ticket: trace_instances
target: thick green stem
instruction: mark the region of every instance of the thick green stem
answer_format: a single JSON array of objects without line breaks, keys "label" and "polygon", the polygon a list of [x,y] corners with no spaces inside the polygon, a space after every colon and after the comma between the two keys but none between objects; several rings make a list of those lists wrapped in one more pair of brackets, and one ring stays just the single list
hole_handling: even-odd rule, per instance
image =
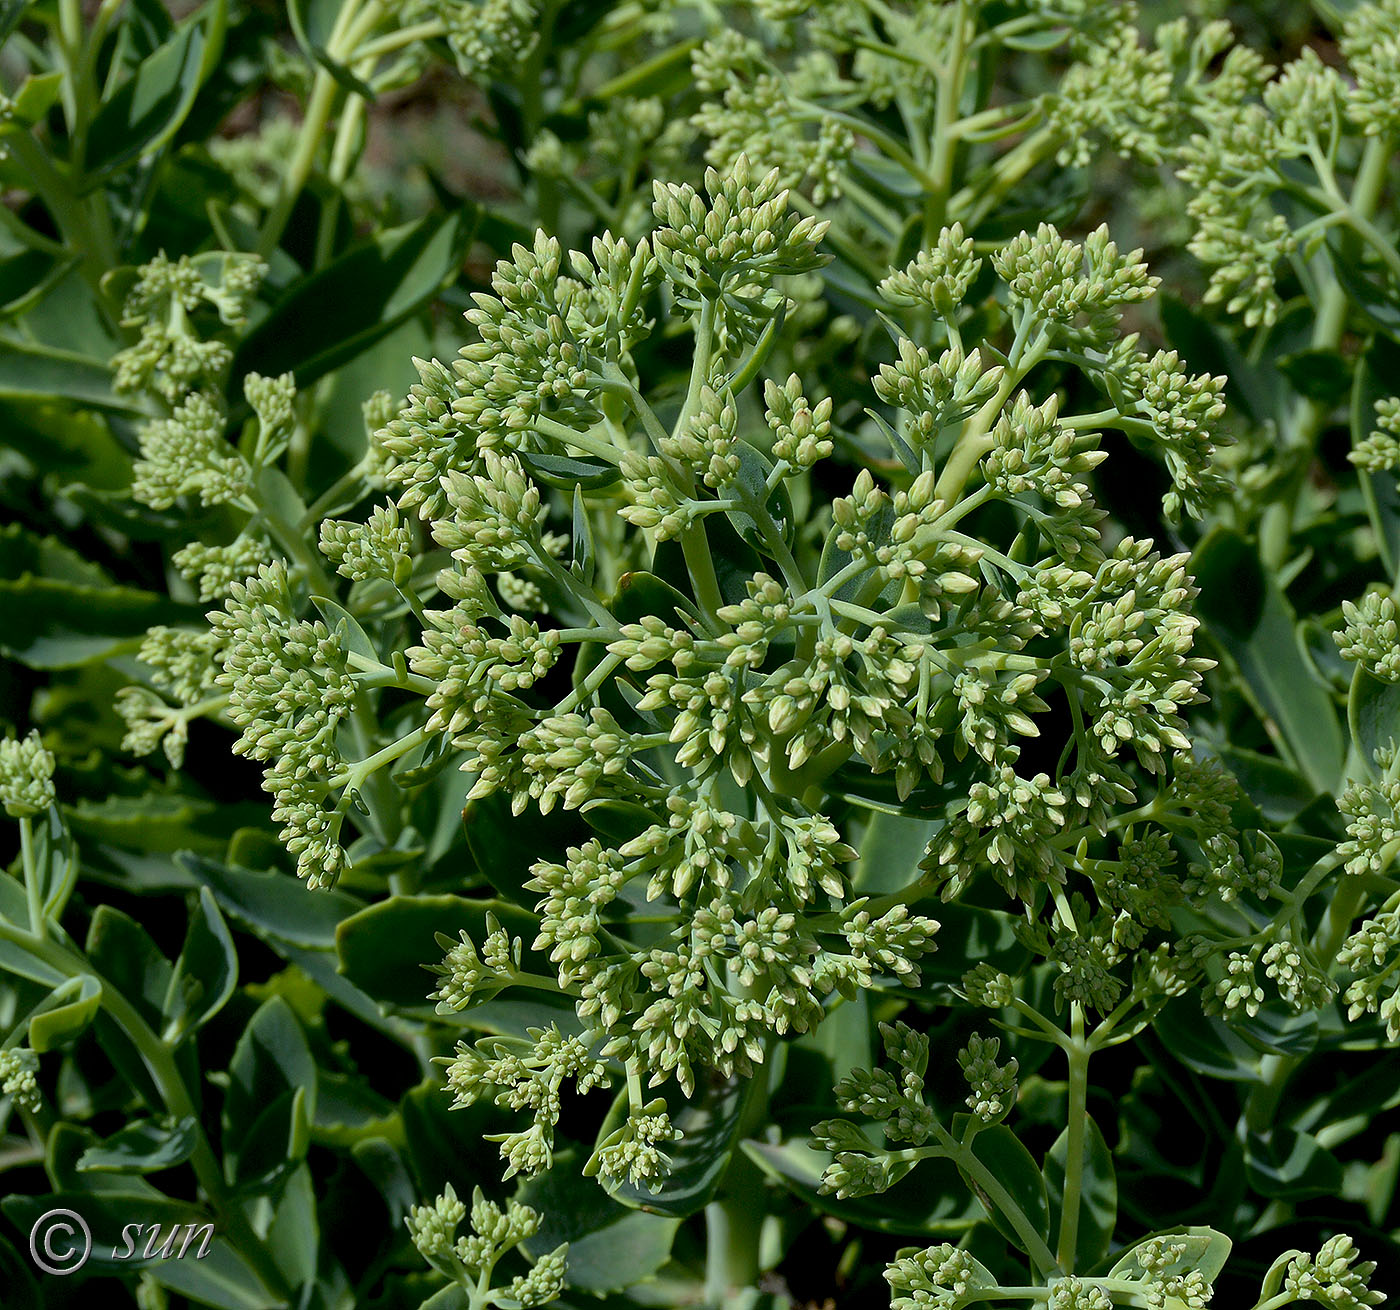
[{"label": "thick green stem", "polygon": [[976,1185],[988,1202],[996,1207],[1015,1231],[1022,1247],[1041,1273],[1057,1270],[1057,1261],[1043,1237],[993,1172],[976,1156],[968,1145],[955,1139],[935,1120],[932,1126],[941,1148]]},{"label": "thick green stem", "polygon": [[929,243],[946,220],[957,141],[953,130],[961,102],[966,72],[966,56],[969,31],[966,0],[958,0],[953,17],[953,33],[951,45],[937,79],[936,102],[930,170],[932,186],[925,203],[924,224],[924,241]]},{"label": "thick green stem", "polygon": [[967,480],[976,464],[992,447],[990,431],[994,421],[1019,382],[1042,360],[1049,349],[1049,340],[1042,336],[1034,344],[1019,350],[1014,347],[997,392],[969,421],[948,458],[935,486],[935,497],[951,507],[958,499]]},{"label": "thick green stem", "polygon": [[257,254],[265,260],[276,250],[298,199],[310,175],[317,152],[333,110],[337,88],[334,78],[323,68],[317,72],[299,137],[272,208],[267,216],[258,243]]},{"label": "thick green stem", "polygon": [[715,1200],[705,1207],[707,1236],[705,1295],[706,1310],[751,1310],[759,1304],[758,1280],[761,1274],[760,1245],[763,1222],[766,1216],[766,1186],[762,1172],[741,1148],[743,1140],[757,1135],[768,1117],[768,1066],[766,1061],[750,1076],[733,1153]]},{"label": "thick green stem", "polygon": [[1068,1104],[1067,1151],[1058,1250],[1059,1267],[1067,1274],[1074,1272],[1078,1240],[1086,1143],[1088,1068],[1091,1051],[1084,1039],[1084,1010],[1076,1001],[1071,1007],[1071,1044],[1067,1047],[1068,1070]]},{"label": "thick green stem", "polygon": [[707,1241],[705,1289],[706,1305],[711,1310],[738,1310],[756,1304],[759,1294],[756,1285],[760,1274],[759,1247],[762,1213],[753,1214],[753,1201],[762,1196],[761,1182],[733,1193],[724,1199],[710,1202],[705,1209]]},{"label": "thick green stem", "polygon": [[47,938],[47,923],[43,905],[43,891],[40,881],[40,875],[34,856],[31,818],[26,815],[19,818],[22,862],[31,930],[40,939]]}]

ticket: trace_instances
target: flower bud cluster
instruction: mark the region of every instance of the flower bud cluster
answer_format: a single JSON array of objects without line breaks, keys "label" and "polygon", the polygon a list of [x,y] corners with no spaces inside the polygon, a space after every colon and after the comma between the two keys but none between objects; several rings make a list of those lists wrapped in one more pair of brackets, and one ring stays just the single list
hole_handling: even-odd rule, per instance
[{"label": "flower bud cluster", "polygon": [[47,809],[55,801],[55,790],[52,780],[55,764],[54,756],[44,747],[37,731],[32,731],[22,739],[8,736],[0,740],[0,805],[11,818],[31,818]]}]

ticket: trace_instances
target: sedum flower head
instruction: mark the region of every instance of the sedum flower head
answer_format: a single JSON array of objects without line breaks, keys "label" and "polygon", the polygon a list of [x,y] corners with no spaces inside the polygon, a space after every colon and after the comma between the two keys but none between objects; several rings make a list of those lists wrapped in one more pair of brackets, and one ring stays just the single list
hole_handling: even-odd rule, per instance
[{"label": "sedum flower head", "polygon": [[42,1106],[42,1096],[36,1080],[40,1062],[37,1053],[30,1049],[16,1046],[0,1049],[0,1095],[11,1098],[14,1105],[22,1109],[37,1111]]},{"label": "sedum flower head", "polygon": [[200,602],[221,601],[229,595],[234,583],[243,581],[255,574],[261,565],[270,563],[273,557],[271,545],[267,538],[254,532],[246,532],[227,545],[210,545],[200,542],[193,542],[175,552],[171,560],[186,579],[197,583]]},{"label": "sedum flower head", "polygon": [[443,1193],[430,1204],[412,1206],[406,1220],[412,1241],[424,1258],[430,1260],[449,1251],[455,1230],[466,1214],[466,1206],[457,1198],[454,1188],[448,1182]]},{"label": "sedum flower head", "polygon": [[1366,439],[1355,445],[1348,457],[1351,462],[1370,473],[1388,472],[1400,467],[1400,397],[1386,397],[1375,403],[1376,426]]},{"label": "sedum flower head", "polygon": [[982,265],[982,260],[974,255],[974,241],[965,235],[961,224],[956,223],[941,231],[933,248],[920,252],[903,270],[891,274],[879,283],[878,292],[888,303],[898,306],[926,306],[949,321],[956,315]]},{"label": "sedum flower head", "polygon": [[[1196,896],[1171,870],[1178,837],[1193,854],[1232,831],[1226,779],[1193,759],[1184,716],[1202,693],[1188,561],[1136,538],[1105,541],[1094,496],[1101,416],[1074,412],[1085,381],[1105,394],[1109,417],[1172,469],[1178,496],[1207,498],[1218,387],[1118,337],[1118,316],[1154,289],[1137,255],[1119,253],[1103,229],[1076,243],[1047,227],[1009,243],[982,268],[955,227],[887,285],[891,308],[917,311],[871,378],[866,409],[842,369],[832,396],[816,391],[781,331],[816,304],[798,283],[822,265],[822,225],[802,216],[780,177],[739,162],[703,186],[658,185],[651,233],[571,253],[547,234],[513,248],[467,316],[472,336],[452,363],[427,362],[397,417],[374,416],[391,505],[325,524],[322,552],[351,582],[343,612],[275,562],[234,583],[213,621],[238,748],[264,762],[285,839],[304,877],[324,885],[345,867],[343,828],[373,852],[385,831],[373,809],[445,757],[463,768],[469,801],[522,816],[564,811],[577,834],[529,869],[533,933],[444,938],[432,996],[446,1018],[512,986],[538,985],[569,999],[578,1024],[461,1042],[446,1063],[455,1104],[489,1101],[522,1117],[494,1139],[511,1174],[550,1167],[564,1098],[628,1068],[630,1113],[595,1151],[594,1172],[611,1184],[654,1186],[666,1174],[674,1125],[635,1089],[751,1078],[787,1036],[813,1031],[837,997],[918,984],[939,923],[912,908],[929,893],[1001,890],[1023,903],[1032,953],[1047,961],[1059,1002],[1111,1011],[1130,978],[1179,991],[1171,910]],[[888,1139],[925,1145],[936,1123],[923,1094],[929,1039],[897,1027],[886,1033],[885,1068],[854,1072],[841,1090],[845,1110],[878,1119]],[[932,820],[933,838],[906,897],[872,900],[851,886],[855,846],[839,815],[889,808],[893,798]],[[826,1189],[864,1195],[891,1185],[904,1168],[833,1119]],[[1015,1076],[971,1043],[965,1055],[979,1127],[1010,1107]],[[1259,966],[1266,982],[1311,1000],[1311,962],[1281,955]],[[1016,998],[1014,980],[990,968],[968,976],[967,995],[998,1010]],[[690,346],[694,358],[684,393],[652,386],[654,359]],[[1076,929],[1052,934],[1042,921],[1061,888],[1076,898]],[[380,746],[360,738],[383,695],[399,740]],[[988,277],[987,313],[955,320],[975,278]],[[656,331],[656,306],[682,308],[684,332]],[[412,751],[411,764],[370,789],[373,772]],[[857,469],[830,460],[838,445],[863,452]],[[1120,815],[1145,808],[1155,820],[1125,831]],[[738,37],[713,55],[747,59]],[[1247,881],[1259,861],[1236,840]]]},{"label": "sedum flower head", "polygon": [[341,639],[322,621],[297,618],[286,568],[280,561],[262,566],[254,576],[234,586],[224,608],[210,613],[211,627],[222,650],[222,668],[216,683],[228,691],[227,714],[241,732],[234,751],[269,764],[263,783],[275,800],[273,817],[282,823],[282,839],[297,859],[297,872],[312,887],[332,886],[349,862],[338,836],[353,791],[336,794],[353,775],[347,772],[338,739],[339,727],[354,709],[356,690]]},{"label": "sedum flower head", "polygon": [[36,729],[23,738],[7,737],[0,740],[0,804],[11,818],[31,818],[47,809],[55,801],[55,790],[52,780],[55,764],[54,756],[44,748]]},{"label": "sedum flower head", "polygon": [[446,25],[448,43],[464,76],[476,78],[486,75],[508,78],[515,76],[535,45],[539,34],[539,6],[531,0],[429,0],[428,6]]},{"label": "sedum flower head", "polygon": [[1383,1293],[1369,1289],[1368,1282],[1376,1267],[1374,1261],[1361,1261],[1352,1239],[1343,1233],[1326,1240],[1315,1256],[1301,1254],[1289,1262],[1283,1284],[1298,1300],[1318,1303],[1330,1310],[1359,1310],[1363,1307],[1383,1304]]},{"label": "sedum flower head", "polygon": [[1082,245],[1064,238],[1050,224],[1042,223],[1034,235],[1021,233],[993,256],[993,265],[1008,287],[1012,306],[1050,321],[1071,337],[1102,344],[1115,329],[1122,306],[1150,298],[1161,279],[1149,276],[1139,250],[1122,255],[1103,224],[1088,236]]},{"label": "sedum flower head", "polygon": [[1055,1282],[1047,1302],[1048,1310],[1112,1310],[1113,1302],[1108,1293],[1095,1284],[1086,1282],[1076,1275],[1070,1275]]},{"label": "sedum flower head", "polygon": [[584,1171],[586,1175],[597,1175],[604,1186],[610,1189],[623,1183],[645,1186],[654,1193],[659,1191],[671,1165],[665,1147],[684,1136],[672,1123],[663,1099],[656,1098],[640,1109],[629,1113],[623,1124],[601,1139]]},{"label": "sedum flower head", "polygon": [[1346,100],[1348,116],[1369,136],[1382,136],[1395,132],[1400,126],[1400,72],[1400,6],[1393,0],[1358,5],[1348,13],[1340,45],[1355,81]]},{"label": "sedum flower head", "polygon": [[998,1038],[985,1038],[973,1033],[964,1048],[958,1052],[958,1061],[971,1090],[965,1103],[984,1124],[998,1123],[1008,1112],[1016,1097],[1018,1062],[1012,1057],[1004,1066],[996,1063],[1000,1042]]},{"label": "sedum flower head", "polygon": [[886,1270],[884,1275],[894,1294],[891,1310],[960,1310],[974,1299],[972,1293],[998,1286],[989,1271],[972,1254],[946,1243],[915,1252],[902,1253]]},{"label": "sedum flower head", "polygon": [[1344,627],[1333,634],[1343,658],[1356,663],[1374,678],[1387,683],[1400,682],[1400,623],[1397,619],[1397,607],[1392,597],[1369,591],[1358,604],[1342,601]]},{"label": "sedum flower head", "polygon": [[704,197],[688,184],[655,184],[654,211],[659,224],[653,238],[657,261],[687,304],[697,308],[702,299],[725,293],[725,306],[737,306],[740,315],[767,318],[776,306],[772,284],[777,277],[814,271],[827,261],[817,248],[829,224],[790,213],[788,192],[781,187],[778,169],[761,176],[742,154],[724,175],[713,168],[706,170]]},{"label": "sedum flower head", "polygon": [[151,390],[173,405],[198,386],[216,383],[233,358],[230,347],[218,339],[206,339],[190,317],[203,306],[214,310],[222,326],[241,327],[266,272],[266,265],[249,255],[215,253],[169,260],[163,252],[136,270],[136,279],[123,304],[122,326],[139,330],[139,340],[113,357],[114,388],[123,393]]},{"label": "sedum flower head", "polygon": [[246,463],[224,437],[225,416],[220,406],[206,395],[194,393],[175,409],[170,418],[151,421],[140,430],[140,455],[133,471],[132,496],[155,509],[168,509],[180,496],[198,496],[203,505],[222,504],[246,493],[252,475]]},{"label": "sedum flower head", "polygon": [[320,528],[320,552],[336,566],[337,572],[353,581],[361,582],[376,578],[392,582],[404,582],[411,568],[410,553],[412,542],[408,526],[401,522],[396,506],[378,506],[364,523],[324,520]]}]

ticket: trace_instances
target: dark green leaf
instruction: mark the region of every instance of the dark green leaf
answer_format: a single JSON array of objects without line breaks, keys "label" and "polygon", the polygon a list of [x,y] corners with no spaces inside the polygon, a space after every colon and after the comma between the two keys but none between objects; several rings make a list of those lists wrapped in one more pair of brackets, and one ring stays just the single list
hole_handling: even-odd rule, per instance
[{"label": "dark green leaf", "polygon": [[67,826],[58,810],[51,806],[46,812],[33,820],[34,858],[39,877],[40,895],[47,916],[56,920],[61,916],[76,883],[79,871],[77,854]]},{"label": "dark green leaf", "polygon": [[138,1010],[145,1021],[158,1031],[163,1021],[163,1006],[170,987],[173,971],[171,965],[142,926],[129,916],[109,904],[101,904],[95,911],[87,933],[86,950],[95,968],[120,990],[125,999]]},{"label": "dark green leaf", "polygon": [[1276,726],[1304,774],[1318,790],[1334,792],[1340,783],[1344,744],[1327,689],[1307,660],[1297,629],[1297,618],[1276,584],[1265,573],[1253,545],[1229,529],[1215,529],[1195,551],[1194,568],[1201,593],[1197,607],[1211,634],[1238,666],[1246,684],[1262,710]]},{"label": "dark green leaf", "polygon": [[1258,1077],[1260,1054],[1217,1017],[1203,1015],[1197,997],[1183,997],[1166,1005],[1154,1026],[1156,1033],[1175,1058],[1202,1075],[1235,1081],[1252,1081]]},{"label": "dark green leaf", "polygon": [[282,1185],[305,1153],[316,1103],[317,1071],[298,1020],[285,1001],[274,995],[261,1006],[239,1039],[228,1072],[228,1087],[224,1103],[224,1152],[236,1184],[264,1192]]},{"label": "dark green leaf", "polygon": [[[766,481],[774,467],[768,456],[746,441],[740,440],[733,448],[741,463],[734,485],[747,495],[750,502],[765,509],[780,539],[787,540],[790,536],[794,520],[792,504],[782,481],[770,492],[766,487]],[[753,516],[746,511],[730,510],[727,517],[734,525],[740,537],[763,553],[768,553],[763,534]]]},{"label": "dark green leaf", "polygon": [[0,260],[0,316],[11,317],[22,314],[45,295],[47,291],[66,275],[73,267],[73,259],[34,250],[23,250]]},{"label": "dark green leaf", "polygon": [[1276,758],[1226,744],[1219,747],[1220,759],[1239,782],[1247,795],[1264,817],[1272,823],[1284,824],[1292,820],[1314,799],[1315,791],[1299,773]]},{"label": "dark green leaf", "polygon": [[1337,351],[1321,349],[1307,349],[1282,356],[1278,360],[1278,368],[1300,394],[1321,404],[1332,405],[1339,403],[1351,389],[1352,383],[1351,367]]},{"label": "dark green leaf", "polygon": [[136,400],[116,396],[112,389],[112,372],[105,362],[75,352],[37,344],[7,340],[0,343],[0,397],[30,400],[40,400],[139,414],[142,408]]},{"label": "dark green leaf", "polygon": [[32,125],[41,121],[58,101],[61,93],[65,75],[64,70],[56,69],[48,72],[28,75],[12,99],[12,111],[16,120],[26,125]]},{"label": "dark green leaf", "polygon": [[[1107,1255],[1111,1245],[1117,1218],[1117,1177],[1112,1156],[1097,1124],[1091,1117],[1086,1117],[1075,1269],[1081,1271],[1093,1268]],[[1063,1206],[1065,1175],[1069,1149],[1069,1130],[1065,1129],[1051,1148],[1045,1160],[1044,1176],[1054,1225],[1059,1226]]]},{"label": "dark green leaf", "polygon": [[1388,683],[1375,679],[1358,666],[1354,675],[1348,699],[1348,720],[1353,742],[1365,765],[1369,766],[1378,750],[1388,748],[1400,740],[1400,684]]},{"label": "dark green leaf", "polygon": [[1338,234],[1335,229],[1328,233],[1328,242],[1332,256],[1331,265],[1338,281],[1357,310],[1394,341],[1400,341],[1400,298],[1390,280],[1378,282],[1369,276],[1343,251],[1337,248]]},{"label": "dark green leaf", "polygon": [[485,1140],[485,1134],[499,1130],[501,1119],[489,1106],[479,1103],[453,1110],[451,1096],[440,1083],[429,1082],[409,1090],[400,1103],[406,1159],[413,1172],[417,1199],[439,1195],[447,1183],[459,1184],[464,1178],[481,1177],[499,1178],[503,1170],[497,1144]]},{"label": "dark green leaf", "polygon": [[920,879],[919,865],[927,849],[930,838],[939,825],[934,821],[876,812],[872,815],[864,827],[857,845],[859,857],[852,874],[853,887],[862,894],[878,895],[897,891]]},{"label": "dark green leaf", "polygon": [[596,571],[596,551],[594,543],[591,518],[584,503],[581,489],[576,485],[573,492],[572,511],[572,536],[573,554],[571,564],[571,571],[584,587],[591,587]]},{"label": "dark green leaf", "polygon": [[186,621],[197,613],[160,595],[113,584],[103,572],[54,539],[40,539],[14,523],[0,533],[0,611],[6,618],[0,629],[0,652],[38,669],[68,668],[106,657],[121,647],[134,648],[151,625]]},{"label": "dark green leaf", "polygon": [[371,1137],[353,1143],[349,1148],[354,1160],[378,1189],[388,1208],[390,1221],[397,1231],[413,1206],[419,1203],[416,1188],[400,1150],[384,1137]]},{"label": "dark green leaf", "polygon": [[582,1176],[580,1155],[572,1150],[556,1154],[551,1170],[523,1183],[514,1198],[536,1210],[543,1217],[539,1232],[522,1245],[534,1259],[568,1242],[568,1284],[575,1290],[596,1293],[625,1290],[648,1279],[668,1261],[679,1221],[625,1207],[608,1197],[595,1179]]},{"label": "dark green leaf", "polygon": [[348,252],[322,270],[296,282],[238,346],[232,370],[235,377],[255,372],[270,376],[292,371],[301,389],[365,351],[416,312],[458,274],[476,219],[475,210],[463,210],[450,216],[430,215],[409,225],[379,233],[367,243]]},{"label": "dark green leaf", "polygon": [[[1350,423],[1353,448],[1364,442],[1377,427],[1376,402],[1394,394],[1397,375],[1400,371],[1400,346],[1387,337],[1378,337],[1373,342],[1356,369],[1351,401]],[[1378,537],[1383,561],[1387,561],[1393,579],[1400,562],[1400,488],[1394,471],[1369,472],[1359,468],[1357,474],[1366,495],[1366,508]]]},{"label": "dark green leaf", "polygon": [[[354,985],[383,1004],[430,1014],[434,1004],[427,999],[434,986],[434,977],[425,967],[442,962],[443,948],[435,941],[438,932],[455,940],[462,929],[478,945],[487,934],[486,917],[492,913],[512,936],[524,936],[527,947],[538,931],[538,921],[512,904],[496,900],[469,900],[458,896],[391,896],[347,918],[337,927],[336,942],[340,970]],[[552,973],[547,960],[536,959],[537,972]]]},{"label": "dark green leaf", "polygon": [[72,404],[33,400],[12,400],[0,403],[0,444],[15,450],[40,473],[54,473],[63,484],[82,483],[95,488],[123,489],[124,497],[131,478],[132,459],[113,436],[103,416],[77,409]]},{"label": "dark green leaf", "polygon": [[82,1171],[128,1174],[143,1174],[173,1167],[189,1159],[197,1146],[199,1131],[197,1121],[191,1117],[164,1120],[146,1119],[132,1122],[98,1146],[88,1148],[78,1160],[77,1168]]},{"label": "dark green leaf", "polygon": [[55,992],[52,1001],[62,998],[62,1002],[30,1016],[28,1027],[28,1042],[34,1051],[42,1053],[68,1044],[83,1032],[93,1020],[99,1009],[103,992],[101,983],[93,975],[83,974],[71,980]]},{"label": "dark green leaf", "polygon": [[[970,1151],[1004,1190],[1033,1229],[1049,1242],[1049,1208],[1045,1180],[1027,1149],[1006,1124],[997,1124],[980,1130],[971,1141]],[[986,1190],[977,1176],[962,1169],[963,1177],[982,1203],[992,1223],[1003,1236],[1024,1251],[1023,1239],[1006,1211]],[[956,1119],[954,1133],[958,1132]]]},{"label": "dark green leaf", "polygon": [[224,911],[259,933],[303,947],[327,950],[334,949],[336,928],[341,920],[363,907],[357,899],[332,889],[311,893],[293,877],[276,872],[255,872],[226,865],[187,852],[176,856],[176,861],[210,889]]},{"label": "dark green leaf", "polygon": [[1300,1132],[1281,1124],[1263,1133],[1250,1133],[1245,1144],[1245,1165],[1250,1185],[1262,1195],[1288,1201],[1294,1201],[1337,1193],[1341,1187],[1342,1169],[1338,1160],[1309,1133]]},{"label": "dark green leaf", "polygon": [[375,98],[374,90],[341,62],[331,57],[326,45],[340,9],[340,5],[319,0],[288,0],[287,9],[289,22],[298,45],[312,62],[323,68],[345,89],[372,102]]},{"label": "dark green leaf", "polygon": [[227,15],[227,0],[211,0],[204,10],[184,22],[167,43],[141,62],[133,76],[121,84],[100,106],[87,132],[86,185],[92,187],[114,170],[167,143],[178,130],[193,105],[201,85],[213,67],[222,41]]},{"label": "dark green leaf", "polygon": [[478,870],[496,892],[531,913],[540,899],[539,893],[524,889],[524,883],[532,877],[531,868],[541,851],[561,851],[571,844],[580,844],[589,837],[589,827],[576,813],[553,810],[547,815],[532,813],[517,815],[512,813],[508,799],[499,793],[466,803],[462,817],[467,847]]},{"label": "dark green leaf", "polygon": [[586,490],[599,490],[613,485],[621,478],[617,466],[604,460],[575,456],[567,457],[520,450],[516,455],[525,470],[534,478],[558,489],[571,492],[575,488]]},{"label": "dark green leaf", "polygon": [[0,0],[0,44],[3,44],[15,29],[32,0]]}]

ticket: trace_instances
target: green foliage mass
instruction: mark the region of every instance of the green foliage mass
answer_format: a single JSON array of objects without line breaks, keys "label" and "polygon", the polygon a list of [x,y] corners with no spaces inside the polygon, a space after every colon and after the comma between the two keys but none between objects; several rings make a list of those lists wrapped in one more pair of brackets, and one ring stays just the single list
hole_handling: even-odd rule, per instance
[{"label": "green foliage mass", "polygon": [[[0,3],[0,808],[0,1278],[5,1305],[427,1310],[668,1306],[721,1310],[1381,1306],[1399,1293],[1400,854],[1400,254],[1400,3],[1141,6],[1121,0],[292,0],[290,4]],[[31,1229],[56,1207],[82,1214],[96,1241],[71,1281],[29,1259]],[[213,1225],[205,1258],[119,1257],[130,1223]]]}]

